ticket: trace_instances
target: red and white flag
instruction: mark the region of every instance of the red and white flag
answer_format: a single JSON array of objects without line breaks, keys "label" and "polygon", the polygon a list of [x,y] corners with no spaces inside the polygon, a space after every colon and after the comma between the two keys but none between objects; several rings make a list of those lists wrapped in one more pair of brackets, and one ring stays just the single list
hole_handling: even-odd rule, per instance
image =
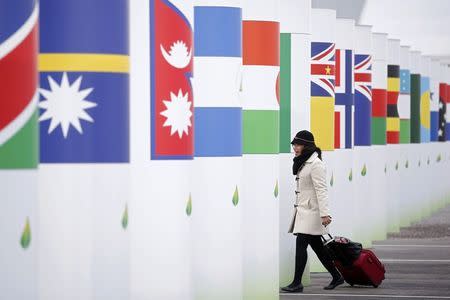
[{"label": "red and white flag", "polygon": [[193,44],[192,27],[187,17],[182,10],[169,1],[165,0],[152,0],[151,33],[151,132],[151,159],[190,159],[193,155],[193,99],[191,81],[193,66]]}]

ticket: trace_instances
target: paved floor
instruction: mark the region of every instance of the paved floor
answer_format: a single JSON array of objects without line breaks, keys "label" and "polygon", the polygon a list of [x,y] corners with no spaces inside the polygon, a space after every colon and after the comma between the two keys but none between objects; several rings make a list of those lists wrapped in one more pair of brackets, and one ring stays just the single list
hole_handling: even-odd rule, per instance
[{"label": "paved floor", "polygon": [[387,240],[374,243],[373,250],[386,266],[386,279],[378,288],[366,287],[351,287],[345,284],[332,291],[326,291],[321,288],[330,282],[330,275],[321,273],[311,274],[312,285],[305,288],[304,293],[296,294],[280,294],[280,300],[309,299],[366,299],[370,300],[381,299],[450,299],[450,205],[443,209],[426,220],[407,228],[402,228],[399,234],[391,234]]}]

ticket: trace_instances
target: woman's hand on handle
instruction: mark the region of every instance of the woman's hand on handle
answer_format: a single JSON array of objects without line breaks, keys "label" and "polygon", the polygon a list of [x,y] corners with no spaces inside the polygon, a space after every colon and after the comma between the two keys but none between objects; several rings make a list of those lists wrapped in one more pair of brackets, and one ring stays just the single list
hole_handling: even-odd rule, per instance
[{"label": "woman's hand on handle", "polygon": [[322,225],[326,226],[325,227],[331,223],[331,217],[329,216],[323,216],[325,217],[321,217],[322,221]]}]

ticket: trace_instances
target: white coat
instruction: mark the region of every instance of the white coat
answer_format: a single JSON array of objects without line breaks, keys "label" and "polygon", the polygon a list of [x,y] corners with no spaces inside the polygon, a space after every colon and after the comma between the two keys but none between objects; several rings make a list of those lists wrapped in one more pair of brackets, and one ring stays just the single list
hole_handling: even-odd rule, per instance
[{"label": "white coat", "polygon": [[328,232],[327,228],[322,225],[321,217],[329,216],[328,197],[328,193],[326,175],[326,169],[325,165],[315,151],[305,163],[303,167],[298,173],[296,179],[297,183],[296,198],[293,217],[290,225],[289,232],[292,233],[301,233],[315,235],[320,235],[327,234]]}]

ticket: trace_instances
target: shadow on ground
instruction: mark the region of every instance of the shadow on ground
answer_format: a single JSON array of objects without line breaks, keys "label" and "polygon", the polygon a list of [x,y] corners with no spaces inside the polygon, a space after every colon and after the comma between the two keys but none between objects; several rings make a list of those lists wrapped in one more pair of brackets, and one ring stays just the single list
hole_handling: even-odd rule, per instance
[{"label": "shadow on ground", "polygon": [[373,243],[373,250],[386,266],[386,279],[378,288],[366,287],[351,287],[345,284],[332,291],[323,291],[323,286],[327,285],[331,277],[325,273],[311,273],[312,284],[305,288],[304,292],[299,294],[280,294],[280,300],[307,299],[365,299],[369,300],[382,299],[450,299],[450,206],[447,206],[427,219],[415,224],[401,229],[399,233],[389,234],[387,240]]}]

